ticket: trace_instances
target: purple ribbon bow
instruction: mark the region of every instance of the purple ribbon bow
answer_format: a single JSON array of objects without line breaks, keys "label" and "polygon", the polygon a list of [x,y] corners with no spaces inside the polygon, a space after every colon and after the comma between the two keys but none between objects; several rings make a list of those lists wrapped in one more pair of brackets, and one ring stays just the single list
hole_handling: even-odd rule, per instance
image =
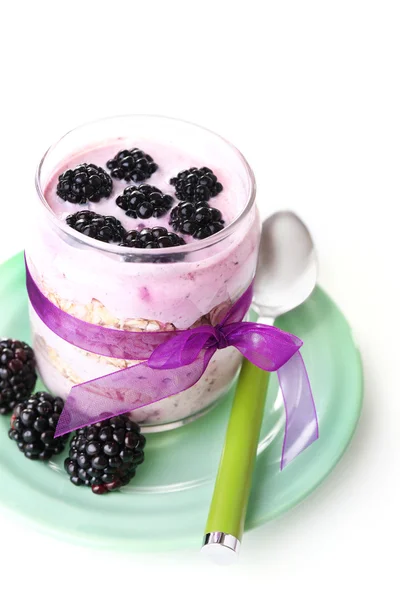
[{"label": "purple ribbon bow", "polygon": [[168,332],[132,332],[110,329],[85,322],[64,312],[45,297],[36,284],[26,266],[27,290],[31,303],[39,317],[53,332],[68,342],[84,350],[109,357],[145,361],[138,364],[72,387],[57,427],[56,437],[107,418],[135,410],[181,392],[191,387],[200,379],[216,351],[231,346],[237,348],[244,357],[263,370],[277,372],[285,406],[286,420],[281,462],[281,469],[318,438],[318,424],[315,406],[306,369],[299,350],[303,343],[300,339],[273,326],[243,321],[251,305],[253,290],[252,284],[230,309],[221,322],[217,326],[205,325],[193,329]]}]

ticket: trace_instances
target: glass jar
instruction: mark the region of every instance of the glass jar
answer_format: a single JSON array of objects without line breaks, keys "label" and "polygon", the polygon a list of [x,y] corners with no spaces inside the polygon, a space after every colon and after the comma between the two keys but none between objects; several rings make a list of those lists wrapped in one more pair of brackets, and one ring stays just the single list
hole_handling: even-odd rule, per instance
[{"label": "glass jar", "polygon": [[[169,118],[148,116],[125,116],[111,118],[87,124],[68,133],[47,151],[37,170],[36,185],[38,201],[30,236],[26,244],[27,262],[34,280],[45,296],[64,311],[82,320],[105,327],[136,331],[163,331],[192,328],[205,323],[217,324],[229,305],[243,293],[254,277],[260,234],[260,222],[255,203],[255,181],[250,167],[237,149],[218,135],[193,124]],[[52,209],[46,199],[45,189],[50,179],[67,159],[87,149],[105,145],[108,140],[118,140],[124,148],[124,142],[143,138],[156,139],[167,146],[184,148],[190,153],[200,153],[219,161],[236,199],[240,201],[240,209],[234,219],[221,231],[208,238],[194,241],[187,245],[165,249],[136,249],[109,244],[87,237],[71,228]],[[102,356],[82,350],[65,341],[50,330],[30,306],[30,315],[34,346],[40,376],[51,393],[66,398],[72,386],[130,366],[136,362]],[[177,427],[201,415],[217,402],[232,385],[241,363],[241,356],[235,348],[227,348],[217,352],[200,380],[190,389],[133,412],[133,418],[149,431]]]}]

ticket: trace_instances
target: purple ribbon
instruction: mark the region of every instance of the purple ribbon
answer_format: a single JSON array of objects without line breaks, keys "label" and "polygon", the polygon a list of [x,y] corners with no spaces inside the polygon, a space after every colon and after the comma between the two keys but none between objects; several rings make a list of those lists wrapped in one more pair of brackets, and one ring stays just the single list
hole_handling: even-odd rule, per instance
[{"label": "purple ribbon", "polygon": [[51,302],[39,289],[26,266],[27,291],[32,305],[41,320],[55,333],[67,342],[92,353],[115,358],[145,361],[138,364],[72,387],[57,427],[56,437],[104,419],[138,409],[190,388],[200,379],[216,351],[231,346],[237,348],[246,359],[265,371],[277,371],[286,413],[285,431],[281,462],[281,469],[318,438],[318,424],[315,406],[306,369],[299,350],[303,343],[300,339],[273,326],[243,321],[251,305],[253,290],[252,284],[230,309],[221,322],[217,326],[205,325],[193,329],[162,332],[133,332],[111,329],[85,322],[63,311]]}]

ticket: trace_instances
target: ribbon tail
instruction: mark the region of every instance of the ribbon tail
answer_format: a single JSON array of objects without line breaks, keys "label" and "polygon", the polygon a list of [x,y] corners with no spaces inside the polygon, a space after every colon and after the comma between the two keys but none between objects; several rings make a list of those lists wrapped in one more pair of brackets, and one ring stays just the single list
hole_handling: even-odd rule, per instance
[{"label": "ribbon tail", "polygon": [[281,470],[319,437],[318,421],[315,404],[306,368],[301,354],[298,350],[277,372],[282,393],[286,415],[285,430],[280,468]]},{"label": "ribbon tail", "polygon": [[198,381],[205,371],[216,349],[211,348],[201,352],[199,356],[190,364],[171,369],[155,369],[150,367],[146,361],[133,366],[72,387],[57,425],[55,437],[57,437],[100,421],[144,407],[190,388]]}]

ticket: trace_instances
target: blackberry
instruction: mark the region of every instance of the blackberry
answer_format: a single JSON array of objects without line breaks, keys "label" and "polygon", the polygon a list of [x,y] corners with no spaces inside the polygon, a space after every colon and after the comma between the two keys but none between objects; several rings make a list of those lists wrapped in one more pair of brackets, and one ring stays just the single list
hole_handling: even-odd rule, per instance
[{"label": "blackberry", "polygon": [[101,198],[109,197],[113,188],[113,183],[110,175],[101,168],[93,164],[82,163],[73,169],[69,169],[60,175],[57,187],[57,194],[64,200],[76,204],[84,204],[88,202],[99,202]]},{"label": "blackberry", "polygon": [[126,231],[119,220],[112,216],[104,216],[92,211],[86,210],[71,214],[67,217],[66,221],[69,226],[79,232],[87,236],[107,243],[112,242],[121,242],[124,238],[126,234]]},{"label": "blackberry", "polygon": [[221,192],[223,188],[222,184],[218,181],[212,170],[206,167],[200,168],[192,168],[182,171],[175,177],[169,181],[176,188],[176,196],[180,201],[196,203],[202,201],[207,201]]},{"label": "blackberry", "polygon": [[53,397],[49,394],[45,392],[38,392],[26,400],[18,404],[14,410],[11,420],[11,428],[9,431],[9,438],[16,442],[20,451],[24,453],[27,458],[35,460],[47,460],[55,454],[60,454],[64,449],[68,436],[68,434],[54,439],[56,427],[61,413],[64,407],[64,401],[58,397]]},{"label": "blackberry", "polygon": [[172,232],[168,232],[166,228],[162,227],[155,227],[153,228],[145,228],[141,230],[133,230],[128,232],[124,240],[118,245],[134,248],[167,248],[186,244],[184,240],[176,234]]},{"label": "blackberry", "polygon": [[126,415],[121,415],[78,430],[70,442],[69,458],[65,459],[64,465],[72,483],[76,485],[85,485],[91,487],[94,493],[100,494],[117,489],[129,483],[135,474],[137,466],[143,462],[144,458],[143,450],[146,442],[144,436],[140,434],[140,429],[138,425],[130,420]]},{"label": "blackberry", "polygon": [[218,209],[210,207],[206,202],[199,202],[195,203],[187,202],[181,202],[171,212],[170,219],[170,223],[175,231],[190,235],[197,239],[201,239],[206,238],[223,229],[224,225],[221,212]]},{"label": "blackberry", "polygon": [[23,342],[11,339],[0,339],[0,414],[5,414],[12,411],[17,404],[22,401],[27,399],[32,392],[36,383],[35,362],[34,353],[30,346]]},{"label": "blackberry", "polygon": [[158,166],[150,155],[146,154],[138,148],[134,148],[131,150],[123,150],[117,153],[115,157],[106,163],[107,168],[111,170],[111,176],[118,179],[124,179],[127,181],[133,181],[135,182],[142,181],[150,177],[158,168]]},{"label": "blackberry", "polygon": [[144,184],[137,186],[128,186],[124,191],[116,200],[116,204],[125,211],[127,216],[135,218],[147,219],[151,217],[161,217],[169,211],[173,204],[173,198],[169,195],[163,194],[157,187]]}]

